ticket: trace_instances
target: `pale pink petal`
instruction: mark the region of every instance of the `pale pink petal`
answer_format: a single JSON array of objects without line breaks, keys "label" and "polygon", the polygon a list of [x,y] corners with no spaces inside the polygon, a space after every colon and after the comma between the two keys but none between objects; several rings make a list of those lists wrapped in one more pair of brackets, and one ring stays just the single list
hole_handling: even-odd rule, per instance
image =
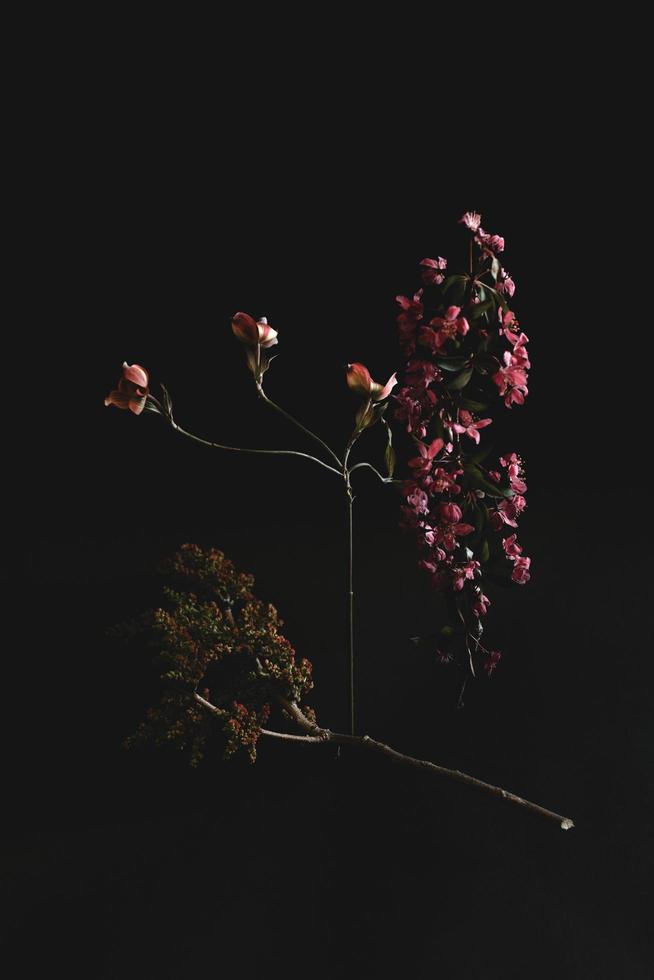
[{"label": "pale pink petal", "polygon": [[398,384],[396,374],[394,372],[383,387],[374,382],[372,387],[373,399],[376,401],[382,401],[389,396],[394,386]]},{"label": "pale pink petal", "polygon": [[357,362],[348,365],[346,378],[349,389],[362,396],[368,397],[371,393],[373,381],[368,370],[363,364]]},{"label": "pale pink petal", "polygon": [[259,341],[259,327],[256,321],[249,315],[243,312],[237,312],[232,319],[232,328],[236,337],[243,342],[252,345],[256,345]]},{"label": "pale pink petal", "polygon": [[114,389],[105,399],[104,402],[105,406],[113,405],[118,408],[123,409],[127,409],[129,406],[130,398],[131,396],[123,392]]},{"label": "pale pink petal", "polygon": [[136,364],[130,366],[125,361],[123,364],[123,378],[142,388],[147,388],[148,384],[148,375],[144,368]]}]

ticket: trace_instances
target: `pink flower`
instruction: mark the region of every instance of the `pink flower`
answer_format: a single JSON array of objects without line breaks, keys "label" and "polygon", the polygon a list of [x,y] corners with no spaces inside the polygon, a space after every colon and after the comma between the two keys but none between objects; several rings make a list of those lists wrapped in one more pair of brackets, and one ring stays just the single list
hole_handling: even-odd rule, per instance
[{"label": "pink flower", "polygon": [[446,550],[451,551],[456,547],[456,538],[460,536],[466,536],[474,531],[474,527],[471,524],[461,523],[462,513],[461,509],[458,505],[448,502],[440,504],[438,510],[439,516],[443,523],[442,525],[434,529],[435,539],[438,543],[442,543]]},{"label": "pink flower", "polygon": [[[428,490],[431,494],[448,492],[457,494],[461,492],[461,488],[456,482],[455,477],[463,473],[463,469],[457,469],[449,473],[443,467],[437,467],[432,475]],[[424,481],[426,486],[428,481]]]},{"label": "pink flower", "polygon": [[403,295],[397,295],[396,300],[402,309],[403,313],[415,320],[421,319],[424,311],[424,307],[421,301],[423,290],[419,289],[411,299]]},{"label": "pink flower", "polygon": [[474,421],[472,415],[467,410],[461,409],[459,412],[459,421],[453,424],[452,427],[457,434],[465,434],[474,440],[476,444],[479,444],[480,438],[478,430],[491,424],[493,419],[488,418]]},{"label": "pink flower", "polygon": [[426,285],[437,285],[443,282],[444,278],[443,273],[447,266],[447,260],[439,256],[437,259],[426,258],[420,261],[420,266],[422,267],[421,274],[423,281]]},{"label": "pink flower", "polygon": [[475,242],[487,251],[493,254],[499,253],[503,251],[505,246],[505,241],[503,236],[487,234],[480,226],[475,241]]},{"label": "pink flower", "polygon": [[530,579],[530,575],[529,571],[531,558],[520,556],[515,559],[513,571],[511,576],[512,580],[518,584],[523,585],[527,583]]},{"label": "pink flower", "polygon": [[405,378],[408,385],[415,387],[422,386],[426,387],[434,381],[440,381],[442,378],[442,374],[439,368],[431,361],[417,358],[409,361],[406,368]]},{"label": "pink flower", "polygon": [[438,350],[450,339],[454,338],[458,334],[465,337],[469,330],[469,324],[465,317],[460,316],[461,308],[457,306],[451,306],[447,309],[444,317],[436,317],[431,320],[429,326],[423,327],[420,333],[420,343],[428,347],[434,352]]},{"label": "pink flower", "polygon": [[474,212],[466,212],[458,222],[464,224],[468,229],[474,233],[476,233],[480,226],[481,219],[482,215]]},{"label": "pink flower", "polygon": [[480,562],[473,560],[460,566],[456,566],[452,568],[453,582],[453,588],[457,591],[462,591],[466,580],[472,580],[476,572],[480,567]]},{"label": "pink flower", "polygon": [[257,321],[247,314],[242,312],[237,312],[232,319],[232,328],[235,335],[239,340],[249,346],[255,347],[259,345],[263,348],[268,348],[278,343],[277,332],[268,323],[266,318],[262,317]]},{"label": "pink flower", "polygon": [[527,486],[522,477],[521,461],[514,452],[505,457],[500,457],[500,464],[507,469],[508,474],[511,487],[518,494],[522,494],[526,492]]},{"label": "pink flower", "polygon": [[515,292],[515,283],[509,274],[502,268],[500,271],[500,275],[496,284],[497,291],[501,294],[505,293],[511,298]]},{"label": "pink flower", "polygon": [[498,313],[500,323],[499,334],[505,336],[514,347],[520,339],[520,334],[516,333],[516,329],[518,326],[518,322],[513,311],[509,310],[503,312],[500,306]]},{"label": "pink flower", "polygon": [[374,402],[380,402],[388,398],[393,388],[397,383],[396,373],[392,374],[384,386],[374,381],[368,370],[363,364],[356,362],[347,366],[346,380],[350,389],[360,396],[370,399]]},{"label": "pink flower", "polygon": [[427,447],[423,442],[418,442],[417,444],[420,455],[410,460],[408,465],[415,470],[417,476],[423,475],[427,473],[431,470],[432,461],[444,447],[444,440],[441,438],[435,438]]},{"label": "pink flower", "polygon": [[522,553],[522,547],[517,542],[517,534],[513,534],[503,540],[503,546],[506,556],[512,559],[516,558]]},{"label": "pink flower", "polygon": [[517,354],[506,351],[503,356],[504,366],[492,377],[499,390],[499,394],[504,397],[505,405],[510,408],[513,403],[523,404],[525,397],[528,393],[525,359],[527,366],[526,352]]},{"label": "pink flower", "polygon": [[135,364],[130,366],[124,361],[122,371],[122,376],[117,385],[117,389],[112,391],[105,399],[105,406],[113,405],[121,409],[128,409],[137,415],[141,414],[146,404],[148,393],[148,374],[145,369]]},{"label": "pink flower", "polygon": [[477,617],[485,616],[491,603],[488,597],[481,591],[472,606],[473,612]]},{"label": "pink flower", "polygon": [[409,506],[415,514],[427,514],[429,510],[428,505],[428,496],[423,490],[416,488],[406,499]]},{"label": "pink flower", "polygon": [[416,432],[418,438],[424,438],[426,434],[426,424],[433,414],[434,409],[437,402],[437,395],[430,389],[404,387],[394,397],[398,403],[394,418],[407,420],[406,432]]},{"label": "pink flower", "polygon": [[498,504],[496,513],[492,517],[491,523],[495,529],[500,530],[503,523],[513,527],[517,527],[517,519],[519,511],[515,503],[516,497],[509,499],[504,499]]},{"label": "pink flower", "polygon": [[500,651],[490,651],[487,655],[484,665],[484,668],[488,675],[490,676],[492,672],[495,668],[497,664],[501,659],[502,655]]}]

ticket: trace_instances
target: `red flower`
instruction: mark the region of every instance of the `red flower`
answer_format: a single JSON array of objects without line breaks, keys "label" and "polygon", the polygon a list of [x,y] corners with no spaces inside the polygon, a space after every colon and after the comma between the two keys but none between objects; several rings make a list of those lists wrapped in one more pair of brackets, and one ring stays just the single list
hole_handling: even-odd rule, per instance
[{"label": "red flower", "polygon": [[439,515],[443,523],[442,525],[434,529],[436,541],[443,544],[444,548],[449,551],[453,551],[456,546],[456,537],[468,535],[474,531],[474,527],[471,524],[461,523],[462,511],[458,505],[451,503],[442,503],[439,507]]},{"label": "red flower", "polygon": [[478,617],[485,616],[491,603],[489,598],[482,592],[479,593],[472,607],[473,613]]},{"label": "red flower", "polygon": [[453,588],[457,591],[462,591],[466,580],[472,580],[477,571],[480,569],[480,563],[474,559],[465,564],[457,567],[452,567],[453,582],[452,580]]},{"label": "red flower", "polygon": [[488,675],[490,676],[492,672],[495,668],[497,664],[500,660],[502,655],[500,651],[490,651],[487,655],[486,660],[484,664],[484,668]]},{"label": "red flower", "polygon": [[504,397],[505,405],[510,408],[513,403],[523,404],[525,397],[528,393],[527,382],[528,381],[526,368],[530,366],[523,344],[518,344],[512,353],[506,350],[503,356],[504,366],[492,377],[499,390],[499,394]]},{"label": "red flower", "polygon": [[232,319],[232,328],[235,335],[242,343],[255,347],[259,345],[265,349],[278,343],[277,332],[268,323],[266,318],[262,317],[257,321],[247,314],[242,312],[237,312]]},{"label": "red flower", "polygon": [[362,397],[370,399],[374,402],[380,402],[388,398],[393,388],[397,383],[396,374],[392,375],[384,385],[374,381],[366,367],[360,363],[352,363],[347,366],[346,380],[350,389]]},{"label": "red flower", "polygon": [[511,579],[518,584],[523,585],[527,583],[530,579],[530,575],[529,571],[531,558],[525,556],[515,557],[513,573],[512,571]]},{"label": "red flower", "polygon": [[447,309],[444,317],[436,317],[431,320],[429,326],[423,327],[420,333],[420,343],[428,347],[434,352],[438,350],[450,339],[454,338],[458,334],[465,336],[469,330],[469,324],[465,317],[460,316],[461,308],[457,306],[451,306]]},{"label": "red flower", "polygon": [[472,415],[467,410],[461,409],[459,412],[459,421],[453,424],[452,427],[457,434],[465,434],[474,440],[476,444],[479,444],[480,438],[478,430],[491,424],[493,420],[489,418],[473,421]]},{"label": "red flower", "polygon": [[417,442],[417,444],[420,455],[410,460],[408,465],[415,470],[417,476],[425,475],[430,472],[433,460],[443,448],[445,444],[443,438],[436,438],[428,446],[421,442]]},{"label": "red flower", "polygon": [[474,212],[466,212],[458,222],[463,224],[471,231],[476,233],[480,226],[481,219],[482,215]]},{"label": "red flower", "polygon": [[438,259],[426,258],[420,261],[422,279],[425,285],[437,285],[442,283],[444,279],[443,272],[447,266],[447,260],[441,257],[436,258]]},{"label": "red flower", "polygon": [[116,389],[110,392],[105,399],[105,406],[113,405],[121,409],[128,409],[137,415],[141,414],[146,404],[148,393],[148,374],[145,369],[138,365],[129,365],[124,361],[122,369],[123,373]]}]

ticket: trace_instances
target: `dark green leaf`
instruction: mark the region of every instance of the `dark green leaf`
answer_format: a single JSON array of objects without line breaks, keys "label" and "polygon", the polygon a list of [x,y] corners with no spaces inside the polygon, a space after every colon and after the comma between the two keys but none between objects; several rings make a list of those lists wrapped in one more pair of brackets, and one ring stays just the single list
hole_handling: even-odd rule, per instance
[{"label": "dark green leaf", "polygon": [[469,455],[468,460],[471,463],[477,463],[481,462],[491,454],[493,450],[493,443],[489,443]]},{"label": "dark green leaf", "polygon": [[468,358],[464,356],[455,356],[451,357],[442,357],[435,359],[438,366],[447,371],[459,371],[468,364]]},{"label": "dark green leaf", "polygon": [[392,431],[390,425],[384,420],[387,433],[387,443],[385,451],[385,461],[387,469],[387,475],[392,478],[394,473],[396,462],[396,457],[392,443]]},{"label": "dark green leaf", "polygon": [[511,497],[515,494],[510,487],[494,483],[488,479],[476,463],[467,461],[464,465],[464,471],[471,485],[493,496],[500,497]]},{"label": "dark green leaf", "polygon": [[446,383],[447,390],[462,390],[469,382],[473,372],[472,367],[469,367],[456,376],[450,381]]},{"label": "dark green leaf", "polygon": [[476,355],[474,359],[474,366],[477,371],[483,375],[490,374],[495,374],[500,368],[500,361],[494,355],[484,352],[483,352]]},{"label": "dark green leaf", "polygon": [[494,308],[495,305],[493,299],[489,299],[484,302],[481,302],[472,307],[469,313],[466,314],[468,320],[476,320],[483,316],[484,313]]},{"label": "dark green leaf", "polygon": [[464,275],[459,274],[453,275],[446,278],[442,286],[443,293],[445,293],[451,288],[456,285],[460,286],[464,284],[468,277]]},{"label": "dark green leaf", "polygon": [[488,408],[488,404],[483,402],[477,401],[473,399],[465,397],[462,397],[461,402],[461,407],[471,412],[479,413],[484,411]]}]

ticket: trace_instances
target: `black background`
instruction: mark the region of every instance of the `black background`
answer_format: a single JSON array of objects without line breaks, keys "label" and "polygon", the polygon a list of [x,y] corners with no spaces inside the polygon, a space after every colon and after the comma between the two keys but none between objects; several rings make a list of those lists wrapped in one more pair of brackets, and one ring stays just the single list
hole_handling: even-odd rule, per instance
[{"label": "black background", "polygon": [[[637,193],[620,168],[623,143],[599,124],[601,106],[563,95],[510,133],[487,119],[485,142],[474,144],[475,113],[454,127],[435,112],[419,130],[361,89],[353,103],[324,94],[321,121],[259,91],[241,112],[224,96],[212,116],[147,78],[135,92],[101,87],[86,97],[78,77],[62,101],[42,89],[19,201],[24,217],[15,248],[21,300],[13,331],[26,346],[11,362],[21,423],[6,532],[14,542],[6,575],[10,727],[3,853],[9,901],[2,925],[8,949],[29,976],[42,957],[75,975],[187,977],[209,968],[257,978],[278,970],[327,978],[387,974],[473,978],[649,976],[646,939],[651,899],[651,718],[647,670],[649,571],[641,550],[649,490],[635,450],[643,435],[637,360],[622,362],[625,338],[636,329],[626,293],[626,270],[640,259],[625,231]],[[398,497],[364,471],[357,474],[356,542],[358,728],[405,751],[471,772],[575,818],[570,833],[467,789],[349,753],[261,742],[257,765],[212,754],[197,772],[176,756],[120,749],[153,697],[147,655],[108,640],[105,629],[157,600],[156,562],[186,540],[218,547],[256,576],[258,594],[278,605],[295,648],[314,662],[318,717],[333,728],[343,724],[344,499],[337,479],[302,460],[235,457],[186,443],[153,414],[137,418],[102,405],[125,360],[142,364],[170,389],[179,423],[200,435],[238,445],[311,449],[311,443],[259,403],[228,321],[237,308],[268,317],[280,334],[279,355],[267,376],[267,391],[339,449],[346,441],[355,407],[344,383],[344,363],[360,359],[383,382],[401,363],[395,336],[395,295],[418,287],[417,261],[445,254],[453,271],[465,261],[465,236],[455,222],[467,208],[482,211],[485,227],[506,237],[505,263],[517,282],[514,306],[529,337],[533,367],[528,402],[494,422],[498,450],[518,449],[526,460],[529,494],[520,537],[534,564],[528,587],[492,595],[487,636],[505,655],[493,678],[468,685],[464,710],[455,710],[458,678],[409,646],[407,637],[437,627],[442,610],[417,571],[411,547],[398,530]],[[357,458],[382,459],[382,432],[373,432]]]}]

